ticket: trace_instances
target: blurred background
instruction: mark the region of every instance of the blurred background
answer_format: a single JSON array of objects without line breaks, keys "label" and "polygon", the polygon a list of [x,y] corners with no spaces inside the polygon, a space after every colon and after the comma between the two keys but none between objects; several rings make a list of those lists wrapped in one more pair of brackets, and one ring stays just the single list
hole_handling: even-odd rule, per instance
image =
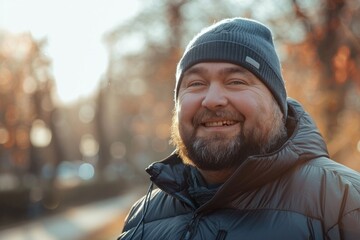
[{"label": "blurred background", "polygon": [[148,179],[144,171],[148,164],[165,158],[174,148],[169,144],[175,68],[187,42],[202,28],[225,17],[250,17],[266,23],[273,31],[277,49],[281,57],[288,95],[300,101],[315,119],[327,143],[332,158],[360,172],[360,2],[356,0],[226,0],[142,0],[120,1],[112,0],[92,1],[0,0],[0,239],[115,239],[121,231],[123,219],[134,200],[145,193]]}]

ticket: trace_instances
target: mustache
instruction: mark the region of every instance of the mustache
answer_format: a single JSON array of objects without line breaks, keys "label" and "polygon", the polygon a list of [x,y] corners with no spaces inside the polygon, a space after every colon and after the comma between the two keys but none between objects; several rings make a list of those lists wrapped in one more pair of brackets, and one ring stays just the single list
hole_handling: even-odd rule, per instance
[{"label": "mustache", "polygon": [[243,115],[238,112],[231,111],[222,109],[221,110],[217,110],[215,111],[204,108],[203,108],[196,113],[193,119],[193,125],[196,127],[207,121],[217,119],[223,119],[236,121],[240,122],[244,122],[245,118]]}]

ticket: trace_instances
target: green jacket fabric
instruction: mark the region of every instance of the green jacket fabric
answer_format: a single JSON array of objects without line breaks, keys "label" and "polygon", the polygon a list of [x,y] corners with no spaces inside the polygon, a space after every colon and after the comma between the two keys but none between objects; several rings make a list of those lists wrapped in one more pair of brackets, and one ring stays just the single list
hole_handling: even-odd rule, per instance
[{"label": "green jacket fabric", "polygon": [[177,154],[173,154],[163,161],[153,163],[147,169],[152,181],[158,188],[151,191],[136,203],[130,211],[119,239],[173,239],[194,239],[198,240],[243,239],[259,240],[270,239],[329,239],[360,240],[360,174],[330,159],[324,142],[311,118],[295,100],[288,99],[289,114],[287,125],[291,134],[286,142],[277,150],[266,155],[252,156],[247,159],[224,184],[214,190],[206,188],[192,166],[184,165]]}]

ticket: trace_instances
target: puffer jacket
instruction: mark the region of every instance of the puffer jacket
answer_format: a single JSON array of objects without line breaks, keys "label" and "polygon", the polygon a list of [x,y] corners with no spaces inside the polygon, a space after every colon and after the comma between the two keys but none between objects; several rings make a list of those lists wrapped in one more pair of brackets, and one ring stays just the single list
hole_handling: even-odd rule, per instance
[{"label": "puffer jacket", "polygon": [[326,146],[311,118],[295,100],[288,99],[291,134],[286,143],[279,149],[271,154],[249,157],[221,187],[214,193],[212,198],[200,206],[196,205],[196,199],[189,192],[190,185],[195,181],[189,181],[192,177],[188,170],[189,166],[184,165],[178,155],[174,154],[162,161],[154,163],[148,167],[147,171],[150,175],[152,181],[158,188],[149,192],[146,196],[138,201],[129,212],[123,231],[118,239],[149,239],[154,240],[169,239],[173,240],[182,239],[211,240],[232,239],[248,239],[253,240],[276,239],[294,240],[299,239],[331,239],[360,240],[360,174],[329,159]]}]

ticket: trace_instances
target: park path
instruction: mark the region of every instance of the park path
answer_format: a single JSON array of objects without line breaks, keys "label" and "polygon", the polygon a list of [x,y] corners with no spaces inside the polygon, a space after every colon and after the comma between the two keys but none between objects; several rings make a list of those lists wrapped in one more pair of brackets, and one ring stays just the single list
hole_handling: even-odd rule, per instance
[{"label": "park path", "polygon": [[15,240],[83,240],[87,239],[96,240],[114,240],[120,233],[122,229],[124,219],[129,209],[134,202],[147,191],[142,187],[135,187],[120,196],[81,206],[67,209],[67,210],[58,214],[45,217],[35,220],[23,223],[19,225],[6,229],[0,230],[0,239]]}]

